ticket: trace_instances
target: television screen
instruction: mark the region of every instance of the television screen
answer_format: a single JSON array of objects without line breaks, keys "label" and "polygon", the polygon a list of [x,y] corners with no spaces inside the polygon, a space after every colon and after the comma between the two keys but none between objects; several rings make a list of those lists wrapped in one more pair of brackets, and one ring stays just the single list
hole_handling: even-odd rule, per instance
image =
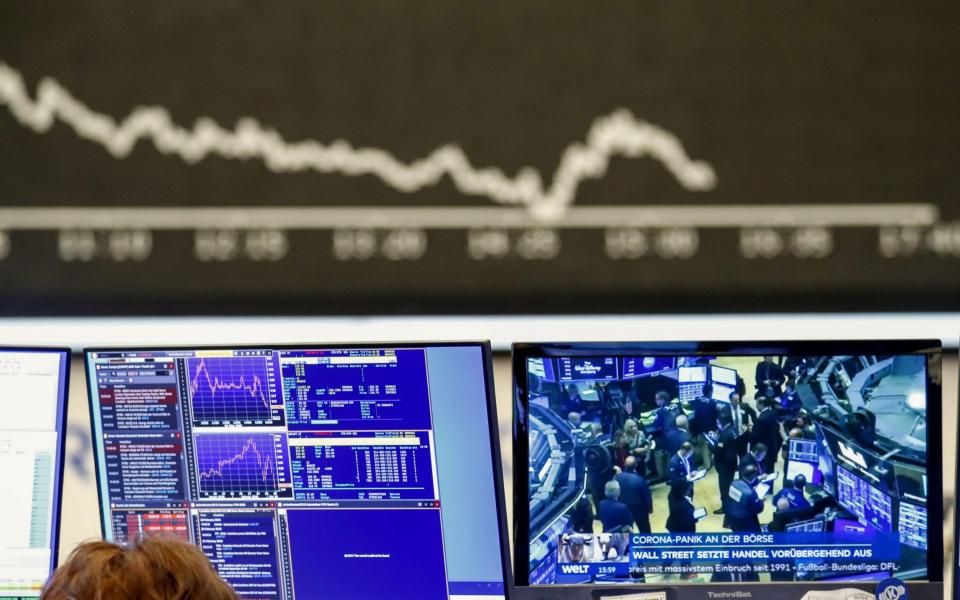
[{"label": "television screen", "polygon": [[[552,489],[534,485],[525,477],[515,480],[515,517],[518,521],[515,568],[518,585],[676,584],[691,583],[870,580],[885,572],[909,581],[942,580],[941,530],[926,524],[942,520],[941,443],[937,427],[925,427],[940,420],[939,344],[927,342],[869,342],[645,343],[515,344],[514,380],[518,402],[515,455],[533,473],[543,473],[546,466],[557,466],[563,475]],[[664,356],[678,366],[627,387],[645,410],[637,412],[601,393],[599,403],[572,404],[562,391],[527,411],[528,357],[542,357],[575,364],[597,355],[621,358],[624,365],[633,357]],[[689,401],[677,389],[706,379],[735,382],[745,390],[741,404],[700,399]],[[603,389],[616,383],[600,368],[595,380],[579,379],[577,386]],[[816,405],[778,402],[780,394],[819,398]],[[551,438],[556,444],[532,453],[529,443]],[[801,473],[807,480],[803,489],[783,486]],[[586,435],[568,432],[572,411]],[[646,401],[660,392],[674,400],[659,405]],[[800,373],[795,380],[785,376],[792,369]]]}]

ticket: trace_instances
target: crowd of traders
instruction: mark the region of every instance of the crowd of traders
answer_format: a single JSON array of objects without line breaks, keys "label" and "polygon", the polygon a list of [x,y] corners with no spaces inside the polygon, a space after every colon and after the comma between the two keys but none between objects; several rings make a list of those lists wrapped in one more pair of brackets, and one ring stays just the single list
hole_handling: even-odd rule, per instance
[{"label": "crowd of traders", "polygon": [[[601,521],[603,532],[651,532],[651,517],[664,518],[662,507],[655,511],[650,486],[662,482],[668,486],[666,520],[661,524],[669,533],[696,532],[694,486],[707,470],[715,469],[720,503],[713,512],[723,516],[723,526],[735,532],[761,532],[760,515],[764,510],[765,495],[760,483],[772,477],[780,453],[786,454],[785,437],[808,437],[812,424],[800,409],[795,387],[796,373],[788,362],[782,364],[773,357],[764,357],[756,366],[753,406],[743,400],[746,387],[739,375],[737,389],[731,392],[727,401],[715,401],[711,383],[704,384],[700,395],[685,407],[665,390],[654,392],[654,422],[644,428],[639,414],[640,400],[616,381],[593,384],[600,402],[583,401],[580,388],[572,384],[563,389],[561,407],[581,446],[601,440],[611,459],[600,468],[588,469],[588,494],[581,498],[571,513],[571,527],[574,532],[592,532],[594,519]],[[771,498],[776,513],[768,528],[781,531],[786,522],[775,515],[810,505],[804,495],[805,479],[801,474],[794,480],[783,479],[781,490]]]}]

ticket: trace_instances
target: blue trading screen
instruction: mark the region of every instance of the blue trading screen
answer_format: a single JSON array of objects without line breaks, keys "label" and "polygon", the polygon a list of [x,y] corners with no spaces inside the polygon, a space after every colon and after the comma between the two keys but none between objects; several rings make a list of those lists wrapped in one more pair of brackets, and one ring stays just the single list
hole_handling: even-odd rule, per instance
[{"label": "blue trading screen", "polygon": [[879,531],[892,531],[892,499],[886,494],[843,467],[837,466],[837,500],[840,505],[849,510],[863,522],[871,525]]},{"label": "blue trading screen", "polygon": [[311,598],[318,592],[330,597],[424,599],[465,596],[503,598],[504,586],[491,450],[484,349],[479,345],[451,346],[403,347],[116,351],[95,351],[87,353],[102,510],[107,539],[121,540],[154,534],[175,535],[199,545],[223,577],[245,598]]},{"label": "blue trading screen", "polygon": [[[942,452],[935,437],[928,450],[927,422],[939,423],[940,397],[928,397],[928,364],[922,355],[780,355],[657,356],[662,363],[646,359],[642,343],[632,352],[600,358],[582,357],[596,348],[546,345],[541,356],[535,349],[514,364],[528,369],[515,377],[521,399],[516,418],[528,428],[518,441],[527,447],[527,499],[517,512],[527,515],[528,540],[518,540],[519,585],[655,584],[793,581],[827,581],[840,576],[866,582],[882,572],[908,580],[937,579],[942,566],[928,551],[939,543],[926,521],[942,500],[936,487],[928,491],[930,458]],[[536,359],[559,365],[560,380],[576,380],[574,385],[544,385]],[[741,398],[734,403],[728,390],[737,390]],[[734,424],[735,409],[741,417],[740,431]],[[704,383],[711,383],[713,396],[705,395]]]},{"label": "blue trading screen", "polygon": [[617,359],[613,357],[595,357],[591,358],[559,358],[560,381],[579,381],[612,380],[618,377]]},{"label": "blue trading screen", "polygon": [[674,368],[675,359],[671,357],[660,357],[649,356],[645,357],[626,357],[622,358],[622,379],[627,380],[668,370]]}]

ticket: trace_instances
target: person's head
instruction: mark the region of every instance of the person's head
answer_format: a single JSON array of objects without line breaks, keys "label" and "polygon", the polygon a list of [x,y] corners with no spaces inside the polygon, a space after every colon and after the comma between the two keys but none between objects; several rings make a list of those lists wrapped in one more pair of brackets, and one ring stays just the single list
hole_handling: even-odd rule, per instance
[{"label": "person's head", "polygon": [[670,400],[669,394],[665,391],[657,391],[654,397],[655,402],[658,407],[666,405]]},{"label": "person's head", "polygon": [[686,495],[690,484],[685,480],[677,480],[671,484],[668,494],[668,500],[673,500],[675,501],[684,499]]},{"label": "person's head", "polygon": [[793,483],[795,488],[801,491],[805,489],[807,482],[805,475],[799,474],[794,477]]},{"label": "person's head", "polygon": [[603,435],[603,426],[599,423],[592,423],[591,428],[592,436],[599,437]]},{"label": "person's head", "polygon": [[741,402],[741,397],[739,393],[735,391],[731,392],[729,397],[731,404],[735,405],[739,405]]},{"label": "person's head", "polygon": [[718,429],[724,429],[732,424],[732,417],[729,410],[722,410],[718,413],[717,422]]},{"label": "person's head", "polygon": [[679,449],[679,453],[685,458],[690,457],[693,453],[693,448],[692,444],[688,441],[682,443]]},{"label": "person's head", "polygon": [[772,356],[764,356],[763,359],[765,363],[772,364],[774,361],[774,357]]},{"label": "person's head", "polygon": [[751,483],[756,480],[757,476],[757,466],[750,464],[743,466],[740,470],[740,478],[746,482]]},{"label": "person's head", "polygon": [[788,433],[788,437],[792,439],[799,439],[803,438],[804,433],[802,429],[798,427],[793,427]]},{"label": "person's head", "polygon": [[624,427],[625,433],[630,437],[635,437],[639,430],[637,422],[633,419],[627,419],[624,423]]},{"label": "person's head", "polygon": [[571,398],[576,396],[580,393],[576,385],[571,383],[566,386],[566,390],[568,394]]},{"label": "person's head", "polygon": [[707,398],[711,398],[713,391],[713,387],[711,383],[705,383],[702,388],[702,397]]},{"label": "person's head", "polygon": [[170,537],[155,537],[143,539],[128,545],[119,545],[102,541],[88,542],[77,547],[70,555],[66,563],[59,567],[44,587],[41,596],[41,600],[75,600],[79,599],[118,600],[136,599],[141,600],[235,600],[239,597],[226,582],[221,579],[201,551],[189,543]]},{"label": "person's head", "polygon": [[606,498],[612,500],[618,500],[621,490],[619,483],[615,480],[611,480],[605,484],[604,491]]},{"label": "person's head", "polygon": [[625,434],[622,429],[615,429],[612,435],[613,443],[615,447],[621,448],[625,447],[627,443]]},{"label": "person's head", "polygon": [[780,498],[777,502],[776,507],[777,511],[782,512],[790,509],[790,505],[789,501],[785,498]]},{"label": "person's head", "polygon": [[689,422],[688,418],[684,415],[678,415],[675,420],[675,424],[678,429],[685,430],[689,429]]},{"label": "person's head", "polygon": [[624,470],[627,472],[635,472],[637,467],[637,462],[635,456],[627,456],[624,462]]},{"label": "person's head", "polygon": [[575,428],[581,426],[581,415],[575,411],[571,411],[568,415],[568,422]]},{"label": "person's head", "polygon": [[751,446],[751,453],[758,461],[762,461],[765,457],[767,452],[767,446],[762,443],[756,443]]},{"label": "person's head", "polygon": [[758,395],[755,399],[756,404],[759,410],[762,411],[770,407],[771,403],[768,397],[763,395]]}]

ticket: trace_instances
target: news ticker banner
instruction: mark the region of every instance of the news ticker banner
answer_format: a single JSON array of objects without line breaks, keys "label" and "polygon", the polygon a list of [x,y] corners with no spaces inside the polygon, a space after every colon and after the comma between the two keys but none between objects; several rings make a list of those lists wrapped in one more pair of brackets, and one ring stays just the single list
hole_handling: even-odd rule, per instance
[{"label": "news ticker banner", "polygon": [[562,537],[558,546],[557,583],[581,582],[585,580],[660,574],[695,573],[707,574],[794,573],[855,574],[897,570],[900,557],[900,544],[897,532],[848,535],[837,533],[790,533],[588,534],[572,534]]}]

